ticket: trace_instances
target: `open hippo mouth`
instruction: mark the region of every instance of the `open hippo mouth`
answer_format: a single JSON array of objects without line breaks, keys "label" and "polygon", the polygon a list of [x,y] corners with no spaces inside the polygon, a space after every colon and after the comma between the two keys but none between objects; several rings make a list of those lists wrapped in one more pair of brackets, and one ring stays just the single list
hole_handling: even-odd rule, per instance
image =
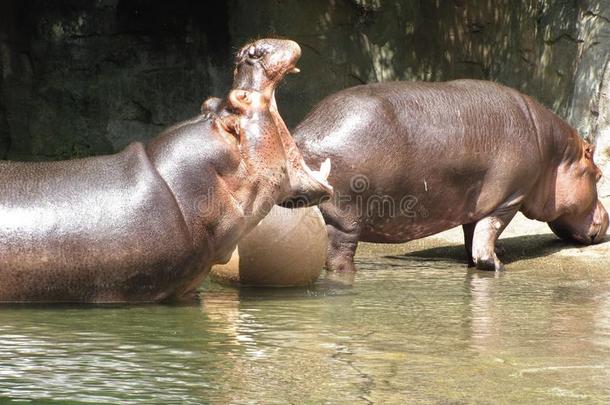
[{"label": "open hippo mouth", "polygon": [[300,73],[300,69],[296,65],[301,55],[301,47],[295,42],[290,40],[268,38],[257,40],[243,47],[236,55],[236,65],[233,88],[258,91],[270,99],[270,111],[275,123],[286,157],[286,184],[279,205],[290,208],[305,207],[318,204],[333,195],[333,189],[327,180],[331,167],[330,160],[325,161],[318,171],[311,170],[304,161],[294,142],[291,135],[278,111],[275,96],[275,90],[279,82],[288,74]]},{"label": "open hippo mouth", "polygon": [[329,157],[321,164],[319,171],[313,171],[306,165],[304,165],[305,171],[313,177],[322,187],[328,194],[328,198],[333,194],[333,188],[328,181],[328,177],[330,173],[331,169],[331,161]]},{"label": "open hippo mouth", "polygon": [[329,184],[328,179],[331,168],[331,162],[328,158],[321,164],[319,171],[313,171],[302,161],[302,169],[297,179],[290,179],[292,193],[278,204],[283,207],[290,208],[297,208],[306,207],[319,204],[330,199],[333,194],[333,187]]},{"label": "open hippo mouth", "polygon": [[328,157],[322,164],[319,171],[316,172],[312,172],[312,175],[323,185],[332,193],[333,188],[328,182],[328,177],[330,173],[331,169],[331,161]]}]

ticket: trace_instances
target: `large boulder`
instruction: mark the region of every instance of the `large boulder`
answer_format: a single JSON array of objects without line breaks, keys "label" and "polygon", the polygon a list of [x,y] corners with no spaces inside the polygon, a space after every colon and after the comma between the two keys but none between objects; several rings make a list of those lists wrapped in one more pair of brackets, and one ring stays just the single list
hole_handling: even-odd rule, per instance
[{"label": "large boulder", "polygon": [[228,264],[213,266],[211,276],[213,280],[225,284],[279,287],[302,286],[315,282],[319,276],[325,263],[328,240],[324,221],[318,208],[287,209],[275,206],[268,215],[258,224],[256,228],[240,241]]}]

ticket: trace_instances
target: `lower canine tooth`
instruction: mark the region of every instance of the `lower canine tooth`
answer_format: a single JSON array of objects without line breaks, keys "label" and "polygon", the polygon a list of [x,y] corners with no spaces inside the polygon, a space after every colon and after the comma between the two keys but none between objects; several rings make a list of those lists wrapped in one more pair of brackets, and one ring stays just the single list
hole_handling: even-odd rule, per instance
[{"label": "lower canine tooth", "polygon": [[321,164],[319,172],[321,177],[322,177],[326,180],[328,177],[330,173],[331,167],[331,162],[329,158],[328,158]]}]

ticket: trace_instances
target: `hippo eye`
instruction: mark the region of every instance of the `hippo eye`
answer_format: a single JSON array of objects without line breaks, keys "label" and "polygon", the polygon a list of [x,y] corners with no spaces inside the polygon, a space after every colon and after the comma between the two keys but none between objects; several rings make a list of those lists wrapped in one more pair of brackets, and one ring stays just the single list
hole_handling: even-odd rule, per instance
[{"label": "hippo eye", "polygon": [[248,51],[248,56],[252,59],[258,59],[262,57],[266,52],[266,49],[259,47],[251,46]]},{"label": "hippo eye", "polygon": [[269,44],[263,43],[258,43],[258,44],[250,46],[248,49],[247,54],[250,60],[257,60],[270,53],[273,49]]}]

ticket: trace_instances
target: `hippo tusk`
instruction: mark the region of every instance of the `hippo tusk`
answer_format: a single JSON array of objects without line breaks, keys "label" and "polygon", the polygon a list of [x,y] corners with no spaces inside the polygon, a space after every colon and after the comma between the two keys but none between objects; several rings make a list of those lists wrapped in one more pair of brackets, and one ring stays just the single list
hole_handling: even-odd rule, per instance
[{"label": "hippo tusk", "polygon": [[293,74],[300,73],[300,69],[296,67],[293,68],[288,72]]},{"label": "hippo tusk", "polygon": [[333,187],[328,183],[328,177],[330,173],[331,167],[331,162],[328,157],[321,165],[319,170],[310,172],[313,177],[320,183],[325,187],[332,191]]},{"label": "hippo tusk", "polygon": [[331,162],[330,158],[327,158],[322,164],[320,167],[319,172],[321,177],[325,179],[326,181],[330,173],[331,167]]}]

